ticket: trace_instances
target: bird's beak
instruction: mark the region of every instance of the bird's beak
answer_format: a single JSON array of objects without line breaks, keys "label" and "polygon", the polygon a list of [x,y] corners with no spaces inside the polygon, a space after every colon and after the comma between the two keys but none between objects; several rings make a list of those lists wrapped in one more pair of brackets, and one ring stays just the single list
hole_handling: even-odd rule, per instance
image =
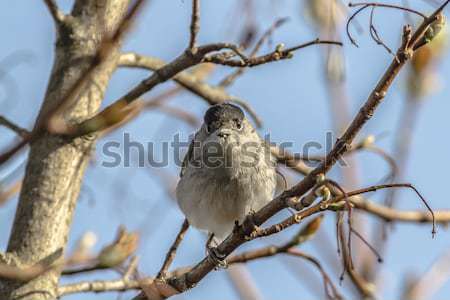
[{"label": "bird's beak", "polygon": [[226,138],[232,134],[232,130],[228,128],[222,128],[224,127],[220,128],[216,131],[217,136],[222,138]]}]

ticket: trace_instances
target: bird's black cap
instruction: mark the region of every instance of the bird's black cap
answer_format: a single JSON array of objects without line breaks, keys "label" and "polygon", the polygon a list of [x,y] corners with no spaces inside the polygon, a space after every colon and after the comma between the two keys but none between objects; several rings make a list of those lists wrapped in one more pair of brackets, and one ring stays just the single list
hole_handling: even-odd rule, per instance
[{"label": "bird's black cap", "polygon": [[206,112],[204,117],[204,121],[206,124],[210,124],[218,122],[223,123],[227,121],[236,119],[240,121],[244,120],[244,113],[241,108],[235,105],[228,103],[224,103],[220,104],[217,104],[209,108]]}]

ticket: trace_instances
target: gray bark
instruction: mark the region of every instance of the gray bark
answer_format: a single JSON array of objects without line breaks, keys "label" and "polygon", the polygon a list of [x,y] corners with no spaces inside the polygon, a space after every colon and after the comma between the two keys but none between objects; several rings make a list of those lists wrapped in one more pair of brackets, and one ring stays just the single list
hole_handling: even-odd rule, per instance
[{"label": "gray bark", "polygon": [[[1,261],[20,267],[29,266],[42,261],[50,261],[61,256],[67,242],[74,209],[78,198],[83,176],[93,145],[93,141],[81,138],[69,141],[53,135],[46,134],[32,142],[24,180],[6,254],[0,257]],[[57,26],[58,32],[55,48],[55,58],[45,97],[39,115],[41,117],[66,94],[68,90],[88,68],[99,44],[106,32],[110,32],[115,28],[128,7],[129,0],[77,0],[70,15],[64,17],[64,21]],[[69,108],[64,116],[65,120],[70,123],[77,122],[92,116],[99,108],[110,77],[117,65],[118,49],[114,49],[109,59],[99,66],[85,87],[81,90],[76,103]],[[59,278],[59,271],[55,270],[46,273],[27,283],[0,281],[0,299],[54,299]]]}]

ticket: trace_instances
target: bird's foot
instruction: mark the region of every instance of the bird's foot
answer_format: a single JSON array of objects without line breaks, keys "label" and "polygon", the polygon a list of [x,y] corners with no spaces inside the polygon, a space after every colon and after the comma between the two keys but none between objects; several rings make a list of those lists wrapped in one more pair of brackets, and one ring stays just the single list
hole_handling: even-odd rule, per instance
[{"label": "bird's foot", "polygon": [[227,263],[225,259],[227,257],[218,251],[216,246],[212,246],[213,243],[215,243],[214,236],[214,234],[210,234],[206,244],[206,251],[208,255],[208,256],[216,266],[216,268],[227,268]]},{"label": "bird's foot", "polygon": [[245,239],[247,240],[251,240],[257,237],[258,237],[260,230],[259,226],[256,225],[254,218],[255,211],[251,210],[244,220],[243,225],[242,223],[243,230],[245,234]]},{"label": "bird's foot", "polygon": [[228,266],[228,264],[226,260],[226,256],[220,253],[219,252],[217,248],[218,247],[207,247],[207,251],[209,255],[208,257],[209,257],[216,266],[217,269],[226,269]]}]

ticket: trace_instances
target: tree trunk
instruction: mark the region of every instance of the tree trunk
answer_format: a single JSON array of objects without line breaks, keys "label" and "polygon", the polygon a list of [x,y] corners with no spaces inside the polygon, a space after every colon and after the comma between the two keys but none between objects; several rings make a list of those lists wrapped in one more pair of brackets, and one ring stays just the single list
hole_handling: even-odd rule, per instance
[{"label": "tree trunk", "polygon": [[[74,209],[78,198],[83,176],[94,142],[87,139],[79,138],[69,142],[55,135],[45,134],[31,144],[25,176],[6,254],[0,257],[3,262],[20,267],[28,266],[44,261],[50,261],[62,255],[67,242]],[[38,119],[61,100],[70,88],[89,67],[99,44],[106,32],[111,32],[118,24],[128,7],[129,0],[77,0],[70,15],[66,16],[61,24],[57,25],[58,34],[56,42],[54,63],[44,101]],[[110,57],[99,66],[87,83],[80,91],[76,102],[65,112],[64,119],[70,123],[77,122],[93,115],[99,108],[109,80],[117,65],[118,49],[113,49]],[[55,270],[46,273],[27,283],[0,281],[0,299],[54,299],[60,272]]]}]

